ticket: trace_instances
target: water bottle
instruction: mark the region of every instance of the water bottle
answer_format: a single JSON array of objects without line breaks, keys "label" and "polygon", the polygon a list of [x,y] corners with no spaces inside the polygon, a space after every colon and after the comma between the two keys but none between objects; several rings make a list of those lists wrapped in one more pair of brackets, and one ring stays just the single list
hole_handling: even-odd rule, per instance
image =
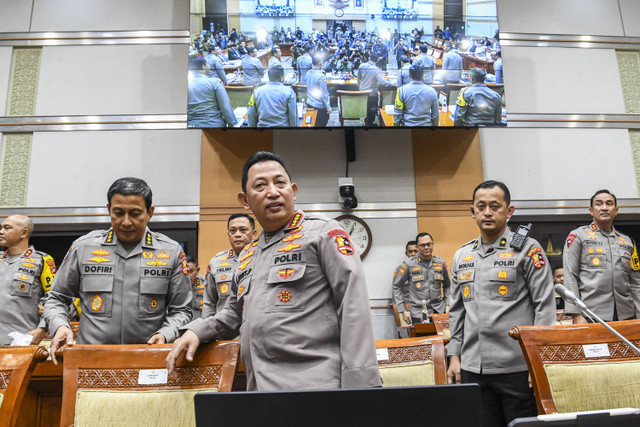
[{"label": "water bottle", "polygon": [[422,300],[422,308],[421,319],[422,323],[429,323],[429,319],[428,315],[427,304],[426,300]]}]

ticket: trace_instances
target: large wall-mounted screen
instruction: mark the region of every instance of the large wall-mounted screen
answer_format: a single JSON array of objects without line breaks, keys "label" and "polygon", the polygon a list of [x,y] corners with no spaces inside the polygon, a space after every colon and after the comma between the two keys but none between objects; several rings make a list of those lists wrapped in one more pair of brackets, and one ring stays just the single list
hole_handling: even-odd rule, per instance
[{"label": "large wall-mounted screen", "polygon": [[469,127],[506,125],[506,103],[502,62],[495,0],[448,0],[442,3],[415,0],[201,0],[197,8],[192,1],[189,67],[188,126],[192,128],[248,128],[265,127],[288,128],[313,127]]}]

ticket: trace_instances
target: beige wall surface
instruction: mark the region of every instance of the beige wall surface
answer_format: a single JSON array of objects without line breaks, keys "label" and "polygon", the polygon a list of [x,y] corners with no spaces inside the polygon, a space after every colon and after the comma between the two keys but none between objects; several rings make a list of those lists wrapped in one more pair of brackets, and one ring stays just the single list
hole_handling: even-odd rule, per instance
[{"label": "beige wall surface", "polygon": [[623,36],[622,22],[618,0],[498,0],[498,19],[501,32],[529,33],[538,34],[567,34],[611,36]]},{"label": "beige wall surface", "polygon": [[[189,17],[185,12],[189,10],[189,0],[118,0],[98,1],[76,0],[33,0],[33,18],[31,31],[129,31],[152,30],[184,30],[189,28]],[[31,1],[21,1],[30,5]]]},{"label": "beige wall surface", "polygon": [[101,45],[99,46],[52,46],[43,48],[41,63],[36,115],[45,115],[157,114],[186,114],[187,98],[187,45],[181,45],[119,45],[115,46]]},{"label": "beige wall surface", "polygon": [[625,109],[616,57],[614,49],[580,49],[576,48],[524,47],[504,46],[503,55],[505,82],[505,96],[509,113],[541,113],[545,114],[562,113],[589,113],[614,114],[625,113]]},{"label": "beige wall surface", "polygon": [[155,205],[198,205],[200,190],[200,132],[189,130],[168,131],[98,131],[76,132],[38,132],[34,134],[31,159],[27,203],[27,207],[89,207],[106,205],[106,190],[115,179],[125,176],[134,176],[144,179],[152,188]]},{"label": "beige wall surface", "polygon": [[637,198],[634,169],[628,131],[624,129],[483,129],[481,133],[483,164],[486,178],[504,181],[510,188],[513,200],[539,200],[588,199],[599,188],[608,188],[620,198]]}]

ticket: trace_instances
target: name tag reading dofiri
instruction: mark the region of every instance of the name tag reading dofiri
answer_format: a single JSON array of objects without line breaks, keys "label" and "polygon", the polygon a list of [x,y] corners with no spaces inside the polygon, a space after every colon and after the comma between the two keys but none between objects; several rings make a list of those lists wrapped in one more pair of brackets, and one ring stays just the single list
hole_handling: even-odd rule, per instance
[{"label": "name tag reading dofiri", "polygon": [[389,356],[388,349],[386,348],[378,348],[380,349],[376,349],[376,353],[377,359],[378,361],[385,360],[389,360]]},{"label": "name tag reading dofiri", "polygon": [[147,370],[140,370],[139,374],[138,385],[146,385],[167,384],[168,380],[168,369],[149,369]]},{"label": "name tag reading dofiri", "polygon": [[591,345],[583,345],[583,350],[586,358],[590,358],[609,357],[610,355],[609,349],[607,344],[593,344]]}]

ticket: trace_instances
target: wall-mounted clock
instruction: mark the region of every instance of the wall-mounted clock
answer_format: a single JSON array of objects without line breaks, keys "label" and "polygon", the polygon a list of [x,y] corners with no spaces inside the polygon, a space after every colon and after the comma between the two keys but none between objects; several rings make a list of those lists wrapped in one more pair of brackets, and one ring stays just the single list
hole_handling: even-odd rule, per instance
[{"label": "wall-mounted clock", "polygon": [[348,233],[354,247],[362,259],[365,257],[372,245],[372,235],[371,230],[367,223],[362,219],[353,215],[343,215],[336,218],[336,219]]}]

